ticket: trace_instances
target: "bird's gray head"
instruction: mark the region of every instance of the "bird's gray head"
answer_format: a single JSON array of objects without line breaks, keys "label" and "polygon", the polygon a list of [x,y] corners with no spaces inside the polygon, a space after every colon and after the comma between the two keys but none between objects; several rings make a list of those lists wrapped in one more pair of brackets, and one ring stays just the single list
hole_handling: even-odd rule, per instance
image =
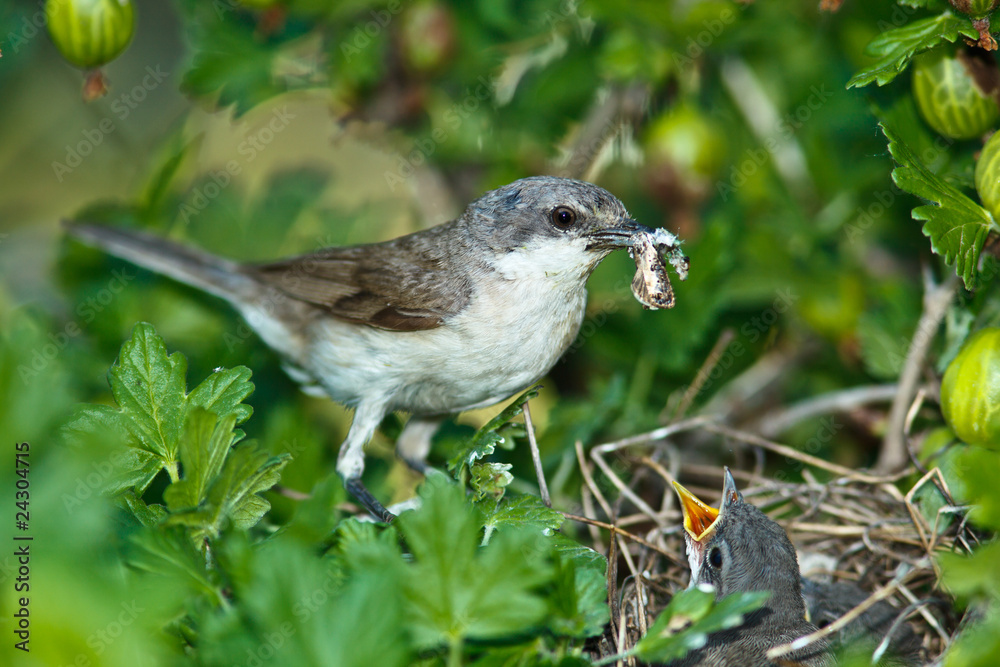
[{"label": "bird's gray head", "polygon": [[531,261],[548,269],[578,269],[587,275],[612,249],[629,247],[637,231],[651,231],[632,220],[623,204],[607,190],[586,182],[547,176],[522,179],[487,193],[470,205],[462,217],[476,241],[499,254],[517,252],[532,256]]},{"label": "bird's gray head", "polygon": [[785,599],[797,600],[801,609],[800,573],[794,548],[783,529],[757,508],[745,502],[728,468],[726,468],[722,501],[719,510],[710,507],[674,481],[675,489],[680,497],[684,519],[685,540],[691,572],[691,585],[707,583],[715,587],[719,599],[732,592],[767,591],[784,603]]}]

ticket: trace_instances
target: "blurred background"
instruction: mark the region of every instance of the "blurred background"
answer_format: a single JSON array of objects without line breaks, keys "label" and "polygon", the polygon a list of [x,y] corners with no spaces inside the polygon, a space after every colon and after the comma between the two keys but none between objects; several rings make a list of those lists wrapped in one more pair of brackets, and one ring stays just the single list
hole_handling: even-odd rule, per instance
[{"label": "blurred background", "polygon": [[[58,348],[24,387],[14,371],[10,399],[32,392],[97,401],[108,394],[105,373],[135,321],[152,321],[171,348],[189,356],[191,383],[217,366],[249,365],[258,388],[250,402],[270,407],[248,426],[257,436],[306,410],[318,445],[298,462],[315,474],[314,456],[329,463],[348,421],[336,406],[303,398],[280,373],[275,359],[221,302],[66,241],[58,221],[74,217],[138,226],[238,259],[265,260],[333,245],[383,240],[450,219],[484,191],[524,176],[549,173],[591,179],[615,193],[644,224],[667,227],[682,237],[692,265],[690,280],[676,285],[677,306],[669,312],[644,312],[627,288],[634,269],[625,252],[609,258],[591,280],[589,318],[572,350],[543,384],[541,419],[544,447],[556,458],[576,439],[641,431],[670,414],[717,342],[722,357],[692,401],[697,408],[719,399],[737,421],[799,396],[895,376],[919,310],[921,261],[933,261],[905,200],[888,179],[889,158],[871,110],[873,92],[844,89],[865,45],[897,7],[851,3],[832,14],[810,3],[662,2],[629,4],[590,2],[219,3],[136,3],[134,38],[125,53],[104,68],[111,91],[91,103],[80,98],[83,75],[55,50],[38,3],[14,2],[2,15],[0,135],[0,301],[5,335],[24,342],[27,361],[55,334]],[[864,422],[845,425],[817,452],[849,465],[871,463],[877,442]],[[19,439],[45,428],[35,409],[18,412]],[[745,386],[722,390],[751,366],[760,370]],[[55,420],[59,400],[43,405]]]},{"label": "blurred background", "polygon": [[[171,350],[187,356],[189,388],[220,366],[246,365],[253,371],[255,415],[243,428],[269,451],[294,455],[281,484],[304,493],[329,476],[350,415],[330,401],[308,398],[282,373],[278,361],[222,302],[69,241],[59,226],[64,218],[143,228],[240,260],[265,260],[337,245],[384,240],[451,219],[482,192],[528,175],[553,174],[589,179],[616,194],[639,222],[677,232],[692,263],[688,281],[674,284],[678,304],[670,311],[644,311],[628,290],[635,266],[624,252],[606,259],[590,281],[588,316],[578,340],[552,372],[533,407],[543,458],[557,504],[575,505],[574,441],[588,445],[650,429],[682,414],[712,413],[731,424],[755,428],[791,402],[837,389],[895,380],[920,313],[922,266],[946,276],[910,212],[915,200],[893,187],[885,138],[876,128],[879,109],[907,114],[908,74],[883,88],[845,89],[852,74],[869,62],[863,47],[881,31],[906,23],[916,10],[889,2],[851,2],[827,12],[817,2],[643,1],[288,0],[135,1],[135,27],[127,50],[103,68],[110,89],[104,97],[83,101],[84,74],[52,45],[41,3],[15,0],[0,7],[0,427],[4,442],[29,441],[53,540],[83,551],[104,549],[88,528],[107,520],[92,504],[74,514],[74,501],[97,490],[85,481],[95,457],[62,446],[59,431],[78,402],[111,402],[106,373],[136,321],[152,322]],[[774,437],[849,467],[873,465],[884,430],[884,410],[861,408],[835,418],[806,419]],[[390,420],[372,446],[368,485],[381,498],[405,499],[419,481],[391,455],[397,420]],[[932,156],[958,185],[971,185],[973,144],[960,142]],[[457,418],[437,438],[431,462],[442,466],[455,439],[497,412],[495,408]],[[684,451],[691,461],[732,464],[739,454],[714,440]],[[504,452],[522,492],[536,488],[526,452]],[[272,521],[279,523],[292,512],[292,500],[275,496]],[[72,572],[72,564],[50,554],[52,571]],[[927,127],[911,136],[933,147]]]}]

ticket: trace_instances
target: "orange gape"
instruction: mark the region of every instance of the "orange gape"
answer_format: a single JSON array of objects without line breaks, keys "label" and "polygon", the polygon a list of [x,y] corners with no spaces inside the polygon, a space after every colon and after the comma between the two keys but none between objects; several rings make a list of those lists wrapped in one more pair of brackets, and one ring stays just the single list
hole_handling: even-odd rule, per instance
[{"label": "orange gape", "polygon": [[700,541],[714,524],[719,515],[719,511],[707,505],[674,480],[673,484],[681,500],[684,519],[684,528],[695,541]]}]

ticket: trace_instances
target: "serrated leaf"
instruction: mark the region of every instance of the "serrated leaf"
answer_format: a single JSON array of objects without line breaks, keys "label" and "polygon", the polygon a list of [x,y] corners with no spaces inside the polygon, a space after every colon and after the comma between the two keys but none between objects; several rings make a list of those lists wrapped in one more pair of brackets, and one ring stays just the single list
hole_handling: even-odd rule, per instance
[{"label": "serrated leaf", "polygon": [[508,485],[513,481],[513,475],[508,471],[512,468],[512,464],[504,463],[476,463],[470,468],[471,473],[470,482],[479,499],[488,498],[498,501],[502,498]]},{"label": "serrated leaf", "polygon": [[167,525],[183,525],[191,529],[191,535],[196,543],[205,538],[215,539],[229,521],[236,528],[245,530],[253,527],[270,508],[269,502],[256,494],[266,491],[280,480],[280,471],[291,459],[289,453],[271,457],[252,443],[245,443],[232,448],[220,473],[212,483],[204,501],[195,509],[174,512],[167,520]]},{"label": "serrated leaf", "polygon": [[292,459],[288,453],[272,457],[251,443],[238,446],[231,451],[223,470],[214,484],[208,496],[208,500],[217,510],[215,524],[221,528],[221,518],[227,516],[237,528],[248,529],[257,523],[270,506],[266,500],[256,495],[269,489],[280,480],[280,470]]},{"label": "serrated leaf", "polygon": [[544,595],[551,609],[548,627],[554,634],[582,638],[600,634],[610,619],[610,613],[607,601],[606,578],[603,571],[599,572],[586,566],[580,567],[575,560],[558,553],[554,559],[555,574],[552,588]]},{"label": "serrated leaf", "polygon": [[63,427],[64,434],[75,444],[81,444],[84,437],[91,434],[111,430],[125,431],[120,423],[121,413],[116,409],[110,406],[94,404],[87,404],[77,406],[72,417]]},{"label": "serrated leaf", "polygon": [[497,444],[502,440],[501,436],[494,431],[482,435],[477,432],[472,441],[448,461],[448,470],[457,475],[465,467],[471,466],[475,462],[493,453]]},{"label": "serrated leaf", "polygon": [[234,21],[231,16],[214,20],[202,16],[199,20],[190,24],[194,27],[191,34],[193,56],[190,67],[184,74],[181,86],[184,91],[199,97],[216,96],[218,107],[235,106],[235,116],[240,116],[256,105],[285,91],[273,74],[275,60],[280,52],[278,44],[272,40],[265,41],[258,38],[251,23]]},{"label": "serrated leaf", "polygon": [[[232,583],[233,613],[206,615],[199,634],[198,662],[208,665],[228,665],[234,662],[267,665],[335,665],[339,667],[403,667],[421,663],[411,655],[401,577],[406,570],[398,548],[381,541],[353,545],[344,558],[319,558],[313,544],[278,538],[258,546],[232,550],[233,539],[225,539],[220,546],[219,558],[229,572],[236,566],[243,574]],[[270,652],[261,659],[256,658],[262,646]],[[342,565],[349,562],[347,577]]]},{"label": "serrated leaf", "polygon": [[506,497],[495,510],[486,517],[485,524],[487,532],[512,528],[522,529],[530,528],[540,531],[552,532],[559,529],[564,521],[562,513],[545,506],[539,498],[529,495],[520,495],[513,497]]},{"label": "serrated leaf", "polygon": [[220,369],[214,372],[187,395],[189,407],[200,407],[213,412],[222,417],[234,415],[236,425],[245,422],[252,414],[252,407],[241,402],[254,392],[254,386],[250,379],[252,373],[249,368],[241,366],[226,369]]},{"label": "serrated leaf", "polygon": [[866,48],[866,54],[878,58],[876,62],[857,73],[847,84],[847,88],[865,86],[874,81],[881,87],[903,72],[915,54],[933,47],[944,41],[955,42],[960,35],[978,39],[978,32],[972,25],[968,18],[955,15],[947,11],[937,16],[915,21],[905,26],[884,32],[872,40]]},{"label": "serrated leaf", "polygon": [[407,595],[412,611],[411,627],[416,646],[426,648],[459,644],[466,639],[487,639],[525,631],[533,627],[545,616],[546,604],[533,590],[550,576],[549,554],[550,548],[542,536],[521,531],[500,534],[487,546],[478,549],[479,522],[466,503],[461,486],[431,479],[422,488],[423,506],[418,510],[401,514],[396,522],[414,557],[414,563],[407,579]]},{"label": "serrated leaf", "polygon": [[136,494],[133,490],[130,489],[120,496],[121,501],[144,527],[151,527],[157,525],[163,521],[168,515],[164,507],[160,505],[148,505],[140,498]]},{"label": "serrated leaf", "polygon": [[205,500],[210,486],[219,474],[235,437],[233,432],[236,416],[231,414],[222,419],[201,407],[196,407],[188,413],[183,436],[180,441],[179,451],[183,474],[182,479],[174,482],[164,491],[164,499],[172,512],[176,512],[196,508]]},{"label": "serrated leaf", "polygon": [[572,560],[578,569],[589,569],[603,577],[607,570],[607,560],[604,555],[586,546],[581,544],[561,533],[556,533],[550,539],[553,548],[562,558]]},{"label": "serrated leaf", "polygon": [[191,585],[203,591],[209,592],[218,597],[219,589],[212,581],[205,565],[205,557],[197,551],[183,532],[176,529],[145,529],[130,537],[126,562],[134,569],[162,576],[175,577],[186,585]]},{"label": "serrated leaf", "polygon": [[714,590],[697,587],[680,592],[675,596],[649,629],[647,633],[629,653],[646,662],[668,662],[682,658],[690,651],[703,647],[711,633],[734,627],[740,624],[748,613],[760,607],[770,597],[768,592],[747,592],[730,594],[716,604]]},{"label": "serrated leaf", "polygon": [[500,428],[522,413],[524,403],[534,398],[538,395],[539,386],[535,386],[526,391],[480,429],[470,440],[465,447],[461,448],[448,462],[448,470],[457,474],[464,466],[470,466],[477,461],[493,453],[496,446],[504,441],[504,437],[497,432]]},{"label": "serrated leaf", "polygon": [[380,531],[376,524],[370,521],[362,521],[354,517],[348,517],[338,524],[333,535],[335,553],[341,553],[355,544],[365,543],[374,541],[378,538]]},{"label": "serrated leaf", "polygon": [[132,490],[140,496],[163,468],[162,460],[150,453],[139,449],[129,448],[116,457],[115,461],[116,471],[109,479],[102,492],[109,495],[116,495],[126,490]]},{"label": "serrated leaf", "polygon": [[957,273],[970,290],[973,286],[973,274],[988,233],[992,230],[1000,230],[988,212],[928,169],[884,122],[879,125],[889,141],[889,150],[898,165],[892,172],[893,181],[903,190],[935,204],[916,207],[912,212],[913,219],[925,221],[922,232],[930,238],[933,251],[942,256],[948,264],[954,264]]},{"label": "serrated leaf", "polygon": [[[112,456],[113,470],[103,492],[114,495],[133,488],[139,497],[164,467],[176,478],[178,462],[187,457],[186,482],[172,491],[172,508],[195,507],[203,498],[207,483],[216,476],[229,446],[243,438],[244,432],[232,426],[246,420],[253,410],[241,402],[254,390],[249,369],[241,367],[217,370],[190,393],[186,393],[186,359],[179,353],[168,355],[164,341],[149,323],[137,323],[108,374],[118,408],[96,405],[82,406],[64,430],[68,437],[79,439],[83,434],[122,433],[124,446]],[[214,441],[206,435],[220,417],[227,425],[217,434],[225,443]],[[179,446],[184,428],[195,429],[188,434],[186,456],[180,455]],[[260,503],[252,501],[255,513],[260,510]],[[210,461],[202,460],[208,454]]]},{"label": "serrated leaf", "polygon": [[167,464],[176,461],[178,440],[184,412],[186,360],[179,352],[168,356],[164,342],[156,333],[152,325],[140,322],[134,328],[131,338],[123,345],[118,358],[109,372],[109,382],[121,415],[119,422],[135,439],[138,446],[158,456]]}]

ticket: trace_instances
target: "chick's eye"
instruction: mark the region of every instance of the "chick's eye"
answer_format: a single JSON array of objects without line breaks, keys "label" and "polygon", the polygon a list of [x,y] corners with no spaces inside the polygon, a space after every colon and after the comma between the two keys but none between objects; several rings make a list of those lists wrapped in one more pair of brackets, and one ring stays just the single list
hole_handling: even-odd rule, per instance
[{"label": "chick's eye", "polygon": [[710,551],[709,556],[709,564],[714,568],[719,570],[722,566],[723,562],[723,558],[721,552],[719,548],[715,547]]},{"label": "chick's eye", "polygon": [[556,207],[551,214],[551,219],[554,225],[561,229],[567,229],[575,223],[577,218],[575,211],[567,207]]}]

